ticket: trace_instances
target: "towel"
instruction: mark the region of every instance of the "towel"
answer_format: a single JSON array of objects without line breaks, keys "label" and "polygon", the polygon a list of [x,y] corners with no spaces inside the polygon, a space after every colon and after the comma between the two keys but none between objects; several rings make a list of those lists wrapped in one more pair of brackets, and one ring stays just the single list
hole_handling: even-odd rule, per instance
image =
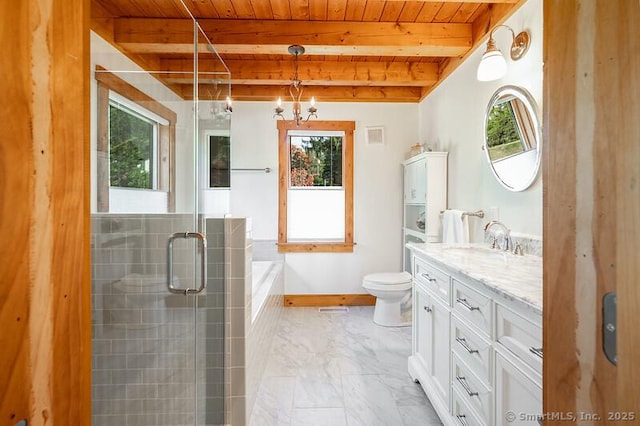
[{"label": "towel", "polygon": [[448,245],[452,245],[464,247],[469,245],[469,234],[468,219],[466,215],[463,215],[463,210],[445,210],[443,217],[443,236],[442,243]]}]

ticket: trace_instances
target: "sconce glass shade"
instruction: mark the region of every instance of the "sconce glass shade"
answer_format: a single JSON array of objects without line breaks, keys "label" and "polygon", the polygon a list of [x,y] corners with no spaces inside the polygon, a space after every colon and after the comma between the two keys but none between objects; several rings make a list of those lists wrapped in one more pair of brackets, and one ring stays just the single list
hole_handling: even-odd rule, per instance
[{"label": "sconce glass shade", "polygon": [[493,50],[489,50],[483,55],[477,70],[477,80],[482,81],[491,81],[499,79],[505,76],[507,70],[507,66],[505,58],[499,50],[495,49]]}]

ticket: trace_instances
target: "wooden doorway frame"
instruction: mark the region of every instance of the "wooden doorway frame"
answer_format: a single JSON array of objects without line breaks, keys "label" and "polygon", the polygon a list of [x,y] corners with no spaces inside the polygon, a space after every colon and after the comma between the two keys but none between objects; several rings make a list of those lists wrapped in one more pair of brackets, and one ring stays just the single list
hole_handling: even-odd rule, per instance
[{"label": "wooden doorway frame", "polygon": [[0,234],[3,238],[0,247],[0,323],[4,325],[0,337],[0,424],[12,426],[24,419],[31,425],[90,425],[91,418],[90,206],[89,81],[89,0],[26,0],[17,2],[1,2],[0,9],[4,44],[0,85],[3,96],[0,116],[5,130],[0,148]]},{"label": "wooden doorway frame", "polygon": [[[556,413],[571,413],[579,419],[583,416],[595,416],[590,424],[637,424],[640,420],[640,368],[640,329],[637,325],[637,316],[640,311],[640,163],[640,32],[640,2],[633,0],[544,0],[544,159],[543,163],[544,331],[543,411],[551,416],[545,424],[560,423],[550,418]],[[618,365],[614,366],[605,357],[602,348],[603,340],[602,299],[606,292],[617,292]]]}]

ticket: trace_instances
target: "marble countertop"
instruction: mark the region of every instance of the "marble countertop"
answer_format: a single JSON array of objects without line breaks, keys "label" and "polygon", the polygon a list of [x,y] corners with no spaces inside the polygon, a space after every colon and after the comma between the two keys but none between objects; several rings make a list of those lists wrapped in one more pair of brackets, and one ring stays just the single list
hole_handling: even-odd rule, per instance
[{"label": "marble countertop", "polygon": [[479,244],[464,248],[445,245],[441,243],[407,243],[406,246],[418,255],[426,256],[452,270],[468,276],[480,282],[490,289],[503,295],[508,298],[525,304],[539,314],[542,314],[542,257],[527,255],[520,256],[498,250],[493,250],[484,245]]}]

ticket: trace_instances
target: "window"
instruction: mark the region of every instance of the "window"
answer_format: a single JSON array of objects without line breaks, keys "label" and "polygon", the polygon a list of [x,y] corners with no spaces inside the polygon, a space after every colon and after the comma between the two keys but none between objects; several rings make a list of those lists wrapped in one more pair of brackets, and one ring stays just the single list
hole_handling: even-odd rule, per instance
[{"label": "window", "polygon": [[353,132],[356,124],[351,121],[313,121],[297,126],[292,122],[279,120],[279,239],[278,246],[280,252],[353,252]]},{"label": "window", "polygon": [[148,189],[157,189],[157,145],[159,121],[149,112],[137,107],[129,105],[120,97],[112,92],[109,103],[109,170],[110,186],[117,187]]},{"label": "window", "polygon": [[209,188],[230,188],[230,137],[227,135],[208,134],[207,136],[209,143],[208,147],[209,159]]},{"label": "window", "polygon": [[113,205],[110,210],[110,188],[119,189],[123,188],[155,190],[154,194],[166,195],[166,211],[170,212],[175,211],[175,180],[174,165],[176,113],[112,73],[98,66],[95,73],[97,84],[97,167],[97,211],[104,212],[113,211]]},{"label": "window", "polygon": [[289,174],[291,187],[342,187],[342,182],[343,134],[328,135],[320,130],[317,134],[312,133],[296,135],[290,133],[289,138],[290,155]]}]

